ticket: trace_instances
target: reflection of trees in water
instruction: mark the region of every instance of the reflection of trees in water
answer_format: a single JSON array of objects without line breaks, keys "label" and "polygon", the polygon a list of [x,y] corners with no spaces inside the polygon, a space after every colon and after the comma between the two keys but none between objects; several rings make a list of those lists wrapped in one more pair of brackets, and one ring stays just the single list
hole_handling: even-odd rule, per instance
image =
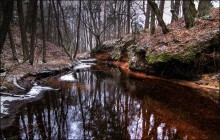
[{"label": "reflection of trees in water", "polygon": [[[124,75],[119,76],[120,72],[118,70],[112,77],[103,75],[106,73],[101,73],[81,72],[76,75],[81,84],[73,85],[72,88],[65,88],[65,84],[63,84],[60,92],[52,92],[45,94],[43,99],[33,103],[28,104],[26,107],[22,108],[22,112],[19,117],[19,125],[21,132],[20,137],[24,139],[51,139],[55,138],[64,139],[71,138],[80,139],[84,138],[105,139],[114,139],[145,138],[157,138],[157,129],[161,123],[155,117],[153,126],[151,126],[150,119],[154,111],[149,108],[147,102],[143,101],[138,101],[129,95],[135,90],[135,81],[131,80]],[[166,136],[165,131],[163,131],[163,136]],[[166,130],[170,129],[166,127],[165,125]]]}]

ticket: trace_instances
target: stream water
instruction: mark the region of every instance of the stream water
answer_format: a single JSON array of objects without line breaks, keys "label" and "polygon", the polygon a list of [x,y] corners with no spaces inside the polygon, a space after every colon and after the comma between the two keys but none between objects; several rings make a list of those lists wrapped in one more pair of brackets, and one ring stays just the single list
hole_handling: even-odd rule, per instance
[{"label": "stream water", "polygon": [[77,78],[77,82],[60,81],[59,77],[63,75],[53,77],[48,80],[48,86],[62,89],[58,91],[49,91],[45,93],[42,99],[27,104],[22,107],[13,125],[2,131],[1,138],[28,139],[142,139],[216,139],[220,139],[219,126],[220,119],[218,111],[218,105],[208,99],[201,96],[198,91],[169,82],[165,80],[147,79],[139,79],[126,75],[117,68],[109,67],[102,65],[96,65],[85,71],[76,72],[73,76]]}]

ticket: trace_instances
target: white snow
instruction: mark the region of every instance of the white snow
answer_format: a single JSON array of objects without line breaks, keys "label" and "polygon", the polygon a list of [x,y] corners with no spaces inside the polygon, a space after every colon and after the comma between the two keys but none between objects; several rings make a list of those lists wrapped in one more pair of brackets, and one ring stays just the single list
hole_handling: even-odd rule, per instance
[{"label": "white snow", "polygon": [[73,82],[77,82],[77,79],[74,77],[72,73],[66,75],[64,75],[59,78],[60,81],[66,81]]},{"label": "white snow", "polygon": [[5,114],[7,115],[8,113],[8,108],[5,106],[9,105],[3,102],[8,101],[10,102],[15,100],[19,100],[21,98],[19,97],[15,97],[5,96],[1,96],[0,99],[1,97],[0,103],[1,107],[0,108],[0,113]]},{"label": "white snow", "polygon": [[73,68],[75,69],[73,70],[85,69],[90,68],[92,63],[89,64],[81,63]]},{"label": "white snow", "polygon": [[9,102],[17,100],[24,100],[34,98],[43,91],[56,90],[58,89],[54,89],[50,87],[34,86],[33,86],[29,92],[25,95],[20,97],[2,96],[0,98],[2,99],[0,100],[1,102],[0,106],[1,105],[0,109],[1,107],[0,112],[1,114],[5,114],[5,115],[9,114],[9,108],[7,108],[7,105],[9,104],[5,103],[5,101],[9,101]]}]

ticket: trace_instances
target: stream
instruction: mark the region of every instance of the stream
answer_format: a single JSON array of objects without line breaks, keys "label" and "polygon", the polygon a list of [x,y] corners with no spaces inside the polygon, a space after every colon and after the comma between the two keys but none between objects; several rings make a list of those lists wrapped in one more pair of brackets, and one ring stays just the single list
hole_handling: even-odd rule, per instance
[{"label": "stream", "polygon": [[[91,67],[86,70],[69,73],[65,73],[49,78],[47,82],[47,86],[61,90],[50,91],[46,91],[41,99],[36,101],[30,102],[22,106],[12,126],[2,130],[0,137],[2,139],[67,139],[157,139],[220,139],[220,117],[218,112],[219,106],[211,100],[200,95],[199,91],[172,83],[165,80],[151,79],[140,79],[127,75],[116,68],[98,64]],[[73,81],[61,81],[60,76],[70,75],[78,80]]]}]

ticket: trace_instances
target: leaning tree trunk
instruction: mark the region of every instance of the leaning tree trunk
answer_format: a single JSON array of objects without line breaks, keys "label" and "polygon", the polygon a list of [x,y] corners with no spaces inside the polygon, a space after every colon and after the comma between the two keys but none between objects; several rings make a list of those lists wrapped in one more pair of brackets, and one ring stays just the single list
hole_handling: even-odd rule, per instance
[{"label": "leaning tree trunk", "polygon": [[3,20],[0,26],[0,67],[1,65],[1,60],[2,52],[5,40],[6,40],[6,37],[8,32],[11,19],[12,19],[13,13],[14,0],[5,0],[0,2],[2,6],[3,14],[4,14],[3,16]]},{"label": "leaning tree trunk", "polygon": [[159,22],[159,24],[162,28],[163,33],[166,34],[170,31],[169,30],[166,25],[162,17],[160,12],[156,3],[151,0],[148,0],[148,2],[152,9],[155,14],[156,14],[158,22]]},{"label": "leaning tree trunk", "polygon": [[193,0],[186,0],[188,1],[183,1],[183,13],[186,26],[187,29],[189,29],[193,27],[195,23],[195,19],[197,12],[195,8],[195,4],[194,4]]},{"label": "leaning tree trunk", "polygon": [[201,0],[199,1],[198,10],[198,16],[201,17],[203,16],[208,15],[209,11],[211,7],[211,0]]}]

